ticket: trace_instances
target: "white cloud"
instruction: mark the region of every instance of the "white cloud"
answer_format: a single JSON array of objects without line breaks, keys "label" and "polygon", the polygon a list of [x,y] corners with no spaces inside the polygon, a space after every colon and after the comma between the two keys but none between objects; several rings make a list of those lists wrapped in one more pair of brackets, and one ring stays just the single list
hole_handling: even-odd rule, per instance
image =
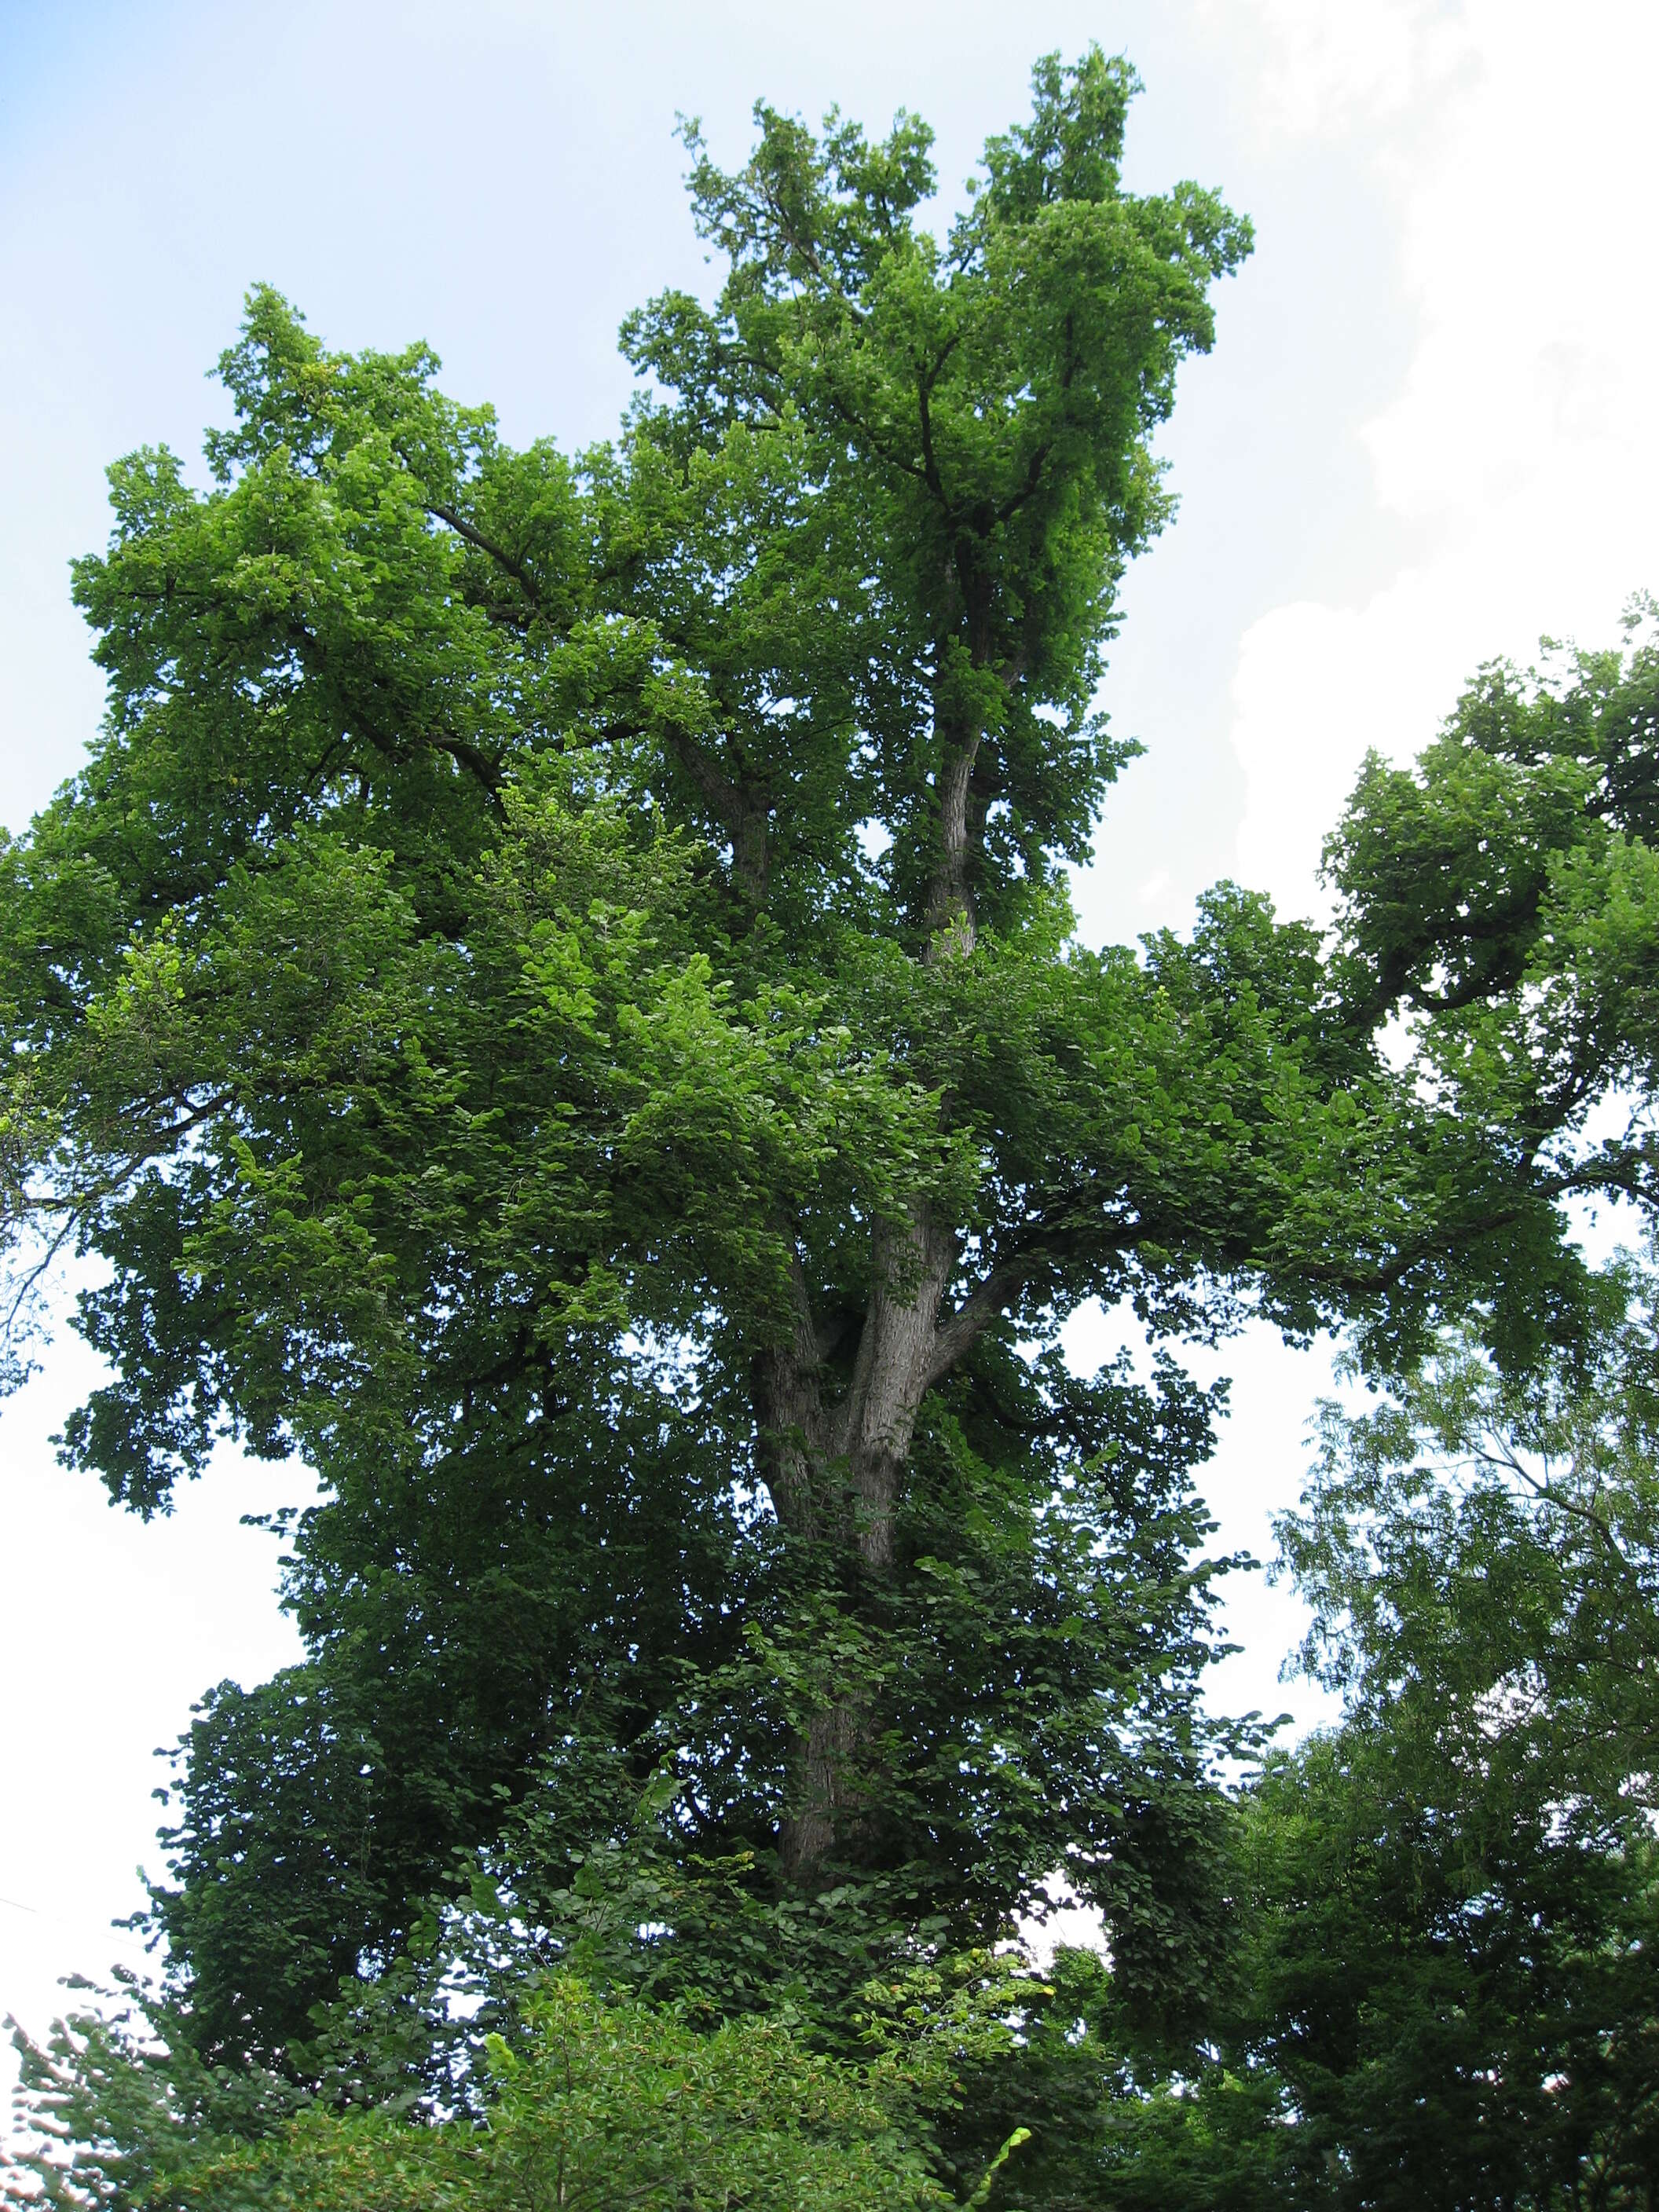
[{"label": "white cloud", "polygon": [[1198,13],[1212,33],[1245,30],[1247,51],[1257,69],[1250,90],[1250,117],[1260,134],[1340,138],[1364,122],[1398,118],[1419,110],[1425,97],[1453,79],[1466,59],[1469,38],[1462,9],[1435,0],[1260,0],[1243,9],[1232,0],[1206,0]]},{"label": "white cloud", "polygon": [[1608,642],[1628,594],[1659,580],[1652,519],[1659,508],[1659,422],[1650,395],[1659,304],[1643,273],[1646,217],[1659,173],[1646,91],[1659,64],[1659,16],[1604,2],[1576,10],[1570,37],[1538,6],[1475,0],[1453,17],[1427,8],[1376,4],[1334,11],[1261,0],[1283,127],[1323,131],[1337,115],[1364,133],[1396,223],[1401,276],[1418,323],[1413,355],[1395,393],[1364,428],[1379,515],[1405,525],[1413,551],[1386,586],[1356,606],[1306,601],[1270,611],[1243,638],[1233,693],[1233,740],[1248,778],[1239,868],[1291,908],[1310,908],[1319,845],[1367,744],[1407,758],[1421,747],[1477,663],[1501,653],[1528,659],[1542,632]]}]

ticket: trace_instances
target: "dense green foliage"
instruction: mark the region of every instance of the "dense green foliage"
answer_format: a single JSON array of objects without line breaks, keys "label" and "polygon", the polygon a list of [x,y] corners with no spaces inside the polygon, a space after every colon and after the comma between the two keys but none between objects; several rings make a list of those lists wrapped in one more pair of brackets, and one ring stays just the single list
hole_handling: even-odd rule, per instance
[{"label": "dense green foliage", "polygon": [[1651,1284],[1632,1284],[1632,1318],[1608,1334],[1591,1370],[1504,1388],[1467,1348],[1455,1350],[1378,1413],[1328,1426],[1327,1447],[1301,1513],[1285,1524],[1287,1554],[1316,1607],[1309,1659],[1346,1689],[1350,1717],[1335,1737],[1268,1770],[1257,1820],[1260,1881],[1273,1917],[1272,1964],[1255,1993],[1273,2023],[1266,2043],[1322,2146],[1349,2146],[1351,2202],[1375,2202],[1386,2185],[1421,2203],[1644,2202],[1659,2166],[1659,1512]]},{"label": "dense green foliage", "polygon": [[[117,465],[111,545],[76,570],[110,702],[86,768],[0,860],[0,1199],[27,1297],[44,1253],[95,1261],[77,1318],[112,1375],[65,1429],[65,1459],[149,1516],[226,1436],[317,1471],[324,1502],[288,1524],[283,1586],[308,1656],[266,1686],[212,1691],[184,1745],[153,1924],[168,1944],[160,2059],[106,2037],[31,2061],[125,2203],[490,2201],[596,2128],[650,2194],[671,2185],[643,2081],[684,2072],[686,2201],[730,2202],[732,2115],[775,2099],[753,2203],[961,2201],[1021,2125],[1034,2137],[995,2184],[1037,2203],[1551,2203],[1559,2174],[1639,2170],[1651,1863],[1635,1744],[1651,1743],[1646,1304],[1630,1273],[1588,1266],[1564,1202],[1586,1194],[1650,1204],[1659,944],[1655,649],[1486,672],[1413,771],[1370,763],[1328,855],[1342,914],[1330,939],[1223,885],[1188,936],[1096,952],[1078,940],[1064,886],[1126,753],[1092,708],[1123,565],[1168,516],[1152,441],[1249,233],[1212,192],[1126,193],[1118,170],[1131,74],[1099,56],[1038,66],[1031,120],[991,143],[966,212],[930,234],[928,133],[906,116],[882,142],[760,111],[749,166],[726,175],[690,135],[694,214],[725,270],[713,302],[667,295],[624,327],[643,390],[615,442],[569,458],[443,396],[430,354],[332,355],[268,291],[221,365],[235,410],[199,488],[164,450]],[[1297,1334],[1334,1325],[1404,1407],[1343,1443],[1287,1540],[1353,1706],[1348,1723],[1230,1798],[1218,1777],[1258,1739],[1204,1714],[1213,1568],[1195,1481],[1218,1406],[1167,1357],[1073,1375],[1059,1332],[1087,1299],[1129,1305],[1154,1338],[1213,1337],[1253,1311]],[[1001,1996],[895,2137],[871,1995],[987,1955],[1062,1875],[1103,1917],[1112,1957]],[[1418,1441],[1497,1432],[1540,1448],[1565,1423],[1576,1483],[1621,1469],[1619,1583],[1561,1492],[1523,1512],[1523,1486],[1416,1492]],[[1492,1756],[1492,1721],[1532,1698],[1548,1725]],[[549,2116],[555,2049],[592,2094]]]},{"label": "dense green foliage", "polygon": [[[161,2049],[139,2015],[84,2015],[42,2049],[22,2046],[31,2119],[52,2146],[21,2165],[18,2197],[133,2212],[270,2204],[393,2206],[647,2203],[769,2207],[983,2206],[989,2199],[1070,2203],[1079,2182],[1091,2203],[1113,2180],[1102,2149],[1100,2060],[1073,2007],[1098,2005],[1101,1973],[1091,1954],[1062,1954],[1054,1976],[1041,1983],[1010,1959],[958,1958],[945,1972],[913,1966],[865,1989],[858,2052],[836,2057],[814,2050],[797,2023],[744,2014],[720,2023],[616,1996],[603,1999],[567,1966],[521,1986],[522,2016],[514,2037],[483,2039],[474,2109],[411,2125],[395,2104],[320,2099],[276,2121],[274,2082],[242,2071],[210,2073],[186,2051]],[[1065,2136],[1002,2122],[1001,2106],[1039,2096],[1075,2124]]]},{"label": "dense green foliage", "polygon": [[[1507,1387],[1464,1345],[1360,1418],[1328,1411],[1323,1452],[1301,1510],[1281,1527],[1286,1557],[1315,1611],[1307,1661],[1346,1692],[1343,1724],[1270,1762],[1243,1806],[1239,1892],[1250,1901],[1233,1996],[1212,2015],[1218,2051],[1206,2102],[1252,2112],[1256,2124],[1218,2200],[1373,2207],[1648,2207],[1659,2171],[1659,1846],[1653,1820],[1659,1738],[1659,1480],[1650,1289],[1633,1282],[1633,1319],[1610,1335],[1592,1370]],[[1203,2203],[1189,2119],[1170,2128],[1157,2107],[1188,2192],[1170,2201]]]},{"label": "dense green foliage", "polygon": [[229,2130],[216,2138],[182,2108],[175,2082],[127,2121],[128,2151],[103,2169],[94,2198],[112,2207],[143,2202],[191,2212],[240,2212],[253,2205],[329,2212],[435,2212],[445,2207],[570,2206],[574,2212],[637,2205],[647,2212],[743,2203],[769,2212],[919,2212],[954,2203],[928,2172],[928,2118],[957,2094],[953,2068],[998,2034],[974,1992],[917,1988],[891,2021],[879,2051],[860,2064],[811,2054],[788,2029],[750,2017],[702,2033],[671,2014],[626,2002],[599,2003],[581,1980],[566,1972],[531,1991],[517,2049],[495,2038],[487,2051],[492,2087],[487,2130],[463,2122],[412,2129],[386,2113],[313,2109],[278,2136],[252,2142]]}]

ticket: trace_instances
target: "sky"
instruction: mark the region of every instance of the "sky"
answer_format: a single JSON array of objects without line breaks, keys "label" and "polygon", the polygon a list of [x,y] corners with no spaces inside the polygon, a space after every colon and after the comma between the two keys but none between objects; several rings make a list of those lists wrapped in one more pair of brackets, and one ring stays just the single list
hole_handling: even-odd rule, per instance
[{"label": "sky", "polygon": [[[1146,748],[1115,793],[1077,902],[1091,941],[1188,923],[1203,888],[1225,876],[1270,890],[1284,911],[1324,915],[1317,855],[1368,746],[1406,760],[1429,739],[1466,676],[1495,654],[1529,659],[1542,634],[1609,643],[1630,594],[1658,583],[1659,418],[1649,398],[1659,310],[1648,264],[1659,162],[1649,103],[1659,63],[1659,11],[1632,0],[842,0],[833,8],[545,0],[283,0],[0,3],[0,820],[16,831],[76,764],[101,704],[66,565],[106,538],[103,466],[142,442],[196,455],[224,399],[207,377],[253,281],[274,282],[333,345],[435,344],[456,397],[494,401],[507,439],[579,445],[609,432],[631,388],[614,336],[625,310],[663,286],[708,281],[684,201],[675,113],[699,115],[719,159],[741,161],[756,96],[816,118],[833,103],[878,128],[906,106],[935,125],[944,216],[989,134],[1019,117],[1037,52],[1127,52],[1146,83],[1131,122],[1128,182],[1152,191],[1187,175],[1218,186],[1256,223],[1257,252],[1221,293],[1215,353],[1188,366],[1163,447],[1180,514],[1128,578],[1103,703]],[[36,1381],[0,1412],[0,2003],[38,2031],[60,2002],[56,1977],[143,1958],[108,1922],[141,1902],[137,1863],[156,1869],[154,1747],[173,1742],[210,1683],[257,1680],[298,1653],[273,1600],[274,1545],[240,1518],[304,1495],[304,1471],[219,1463],[167,1521],[141,1526],[56,1465],[49,1439],[96,1376],[85,1350],[60,1333]],[[1271,1552],[1270,1514],[1295,1502],[1328,1359],[1251,1333],[1225,1349],[1234,1410],[1206,1483],[1224,1547]],[[1233,1601],[1222,1702],[1319,1717],[1319,1698],[1275,1677],[1299,1620],[1292,1595],[1250,1577]],[[1099,1352],[1110,1325],[1085,1314],[1068,1339],[1079,1358]]]}]

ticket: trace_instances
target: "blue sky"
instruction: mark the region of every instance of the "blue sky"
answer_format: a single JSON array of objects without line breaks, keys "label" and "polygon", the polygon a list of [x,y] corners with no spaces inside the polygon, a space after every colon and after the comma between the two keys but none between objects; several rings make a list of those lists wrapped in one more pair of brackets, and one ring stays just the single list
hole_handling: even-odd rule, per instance
[{"label": "blue sky", "polygon": [[[987,135],[1018,116],[1032,57],[1098,41],[1133,58],[1148,87],[1131,126],[1130,178],[1150,189],[1188,174],[1221,186],[1258,224],[1258,253],[1222,296],[1217,352],[1189,368],[1165,445],[1181,516],[1130,577],[1104,703],[1149,748],[1116,793],[1079,905],[1094,938],[1184,922],[1205,884],[1234,873],[1315,911],[1317,848],[1367,744],[1408,757],[1479,660],[1558,629],[1605,641],[1629,591],[1658,580],[1659,440],[1647,387],[1659,333],[1647,258],[1656,167],[1647,100],[1659,55],[1655,10],[1584,0],[1570,20],[1529,0],[845,0],[833,9],[622,0],[609,9],[496,0],[91,6],[0,0],[0,440],[7,527],[0,536],[0,819],[16,830],[76,763],[100,699],[67,591],[67,561],[104,538],[103,465],[142,441],[193,453],[222,401],[204,374],[232,337],[246,284],[276,283],[334,344],[434,343],[458,397],[494,400],[508,438],[604,436],[629,391],[613,341],[621,314],[654,289],[706,276],[684,210],[675,111],[700,114],[718,155],[740,157],[755,96],[816,115],[834,101],[877,128],[907,105],[933,121],[947,208]],[[48,1437],[89,1379],[86,1358],[67,1340],[0,1420],[0,1614],[8,1627],[8,1696],[0,1712],[0,2006],[42,2024],[59,1973],[121,1955],[106,1923],[138,1901],[134,1862],[154,1863],[151,1748],[185,1726],[191,1698],[225,1674],[252,1680],[294,1649],[270,1596],[272,1547],[238,1518],[291,1493],[296,1475],[222,1465],[166,1526],[139,1528],[53,1466]],[[1236,1410],[1211,1488],[1227,1541],[1265,1549],[1267,1513],[1295,1497],[1321,1364],[1253,1336],[1229,1350]],[[1236,1607],[1235,1705],[1281,1701],[1273,1677],[1297,1616],[1258,1583]]]}]

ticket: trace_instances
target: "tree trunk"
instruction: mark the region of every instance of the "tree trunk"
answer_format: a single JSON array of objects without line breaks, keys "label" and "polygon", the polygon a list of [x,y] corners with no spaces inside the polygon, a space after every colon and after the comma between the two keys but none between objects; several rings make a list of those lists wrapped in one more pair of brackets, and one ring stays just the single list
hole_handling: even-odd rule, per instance
[{"label": "tree trunk", "polygon": [[970,787],[980,742],[979,732],[963,732],[945,744],[938,778],[939,852],[928,892],[926,917],[928,942],[925,957],[930,962],[972,952],[975,937],[975,919],[971,868]]},{"label": "tree trunk", "polygon": [[[755,1363],[755,1405],[763,1469],[786,1534],[831,1543],[855,1563],[857,1575],[880,1583],[893,1572],[895,1522],[918,1413],[936,1370],[940,1307],[958,1258],[958,1233],[924,1200],[897,1228],[878,1228],[873,1239],[872,1288],[850,1382],[838,1400],[825,1401],[823,1364],[804,1279],[796,1267],[793,1344]],[[791,1763],[792,1805],[780,1832],[781,1858],[786,1878],[804,1885],[848,1843],[858,1824],[865,1785],[859,1773],[870,1735],[868,1712],[857,1695],[840,1695],[811,1717],[797,1738]],[[946,732],[939,777],[939,848],[927,904],[927,963],[968,956],[976,941],[970,862],[975,823],[969,799],[979,734]]]},{"label": "tree trunk", "polygon": [[[893,1570],[895,1522],[916,1418],[932,1375],[941,1299],[955,1264],[956,1238],[924,1205],[898,1231],[878,1231],[874,1243],[874,1282],[849,1384],[836,1400],[825,1401],[825,1370],[803,1301],[799,1301],[793,1344],[761,1355],[752,1370],[761,1467],[787,1538],[829,1545],[853,1570],[852,1581],[884,1582]],[[867,1711],[856,1692],[833,1696],[798,1735],[791,1763],[791,1807],[780,1835],[781,1856],[787,1878],[805,1884],[857,1827],[863,1791],[859,1770],[869,1736]]]}]

